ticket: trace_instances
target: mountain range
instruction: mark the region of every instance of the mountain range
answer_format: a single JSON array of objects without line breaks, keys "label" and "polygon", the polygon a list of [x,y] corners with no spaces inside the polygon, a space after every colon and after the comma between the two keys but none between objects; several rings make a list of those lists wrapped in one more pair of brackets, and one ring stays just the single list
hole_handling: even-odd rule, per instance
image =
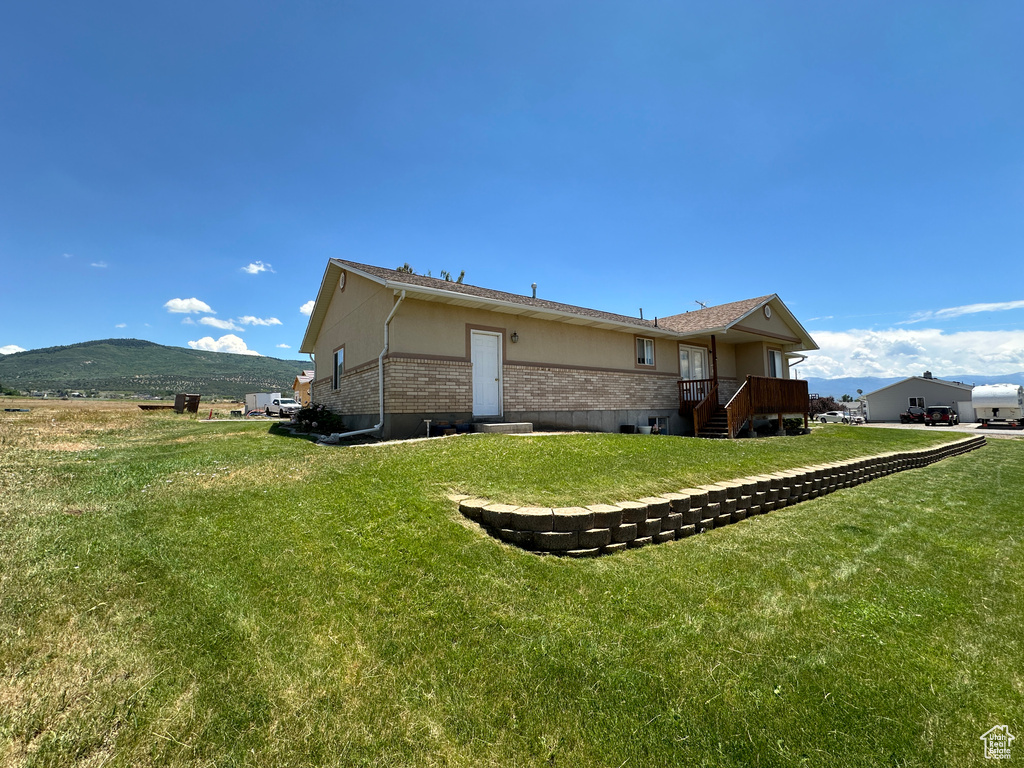
[{"label": "mountain range", "polygon": [[296,374],[313,367],[309,361],[276,359],[269,357],[210,352],[161,345],[137,339],[108,339],[69,345],[30,350],[0,357],[0,387],[6,390],[60,392],[80,391],[84,394],[162,396],[178,393],[198,393],[207,398],[226,398],[241,400],[247,392],[291,392]]},{"label": "mountain range", "polygon": [[[26,351],[0,357],[0,388],[25,392],[37,391],[99,393],[117,395],[164,396],[180,392],[201,394],[205,397],[240,399],[249,392],[290,392],[295,376],[313,365],[309,361],[209,352],[161,345],[137,339],[109,339]],[[808,377],[809,392],[838,399],[847,394],[856,398],[858,389],[867,394],[906,377],[849,377],[829,379]],[[969,384],[1009,383],[1024,385],[1024,372],[994,376],[936,376]]]}]

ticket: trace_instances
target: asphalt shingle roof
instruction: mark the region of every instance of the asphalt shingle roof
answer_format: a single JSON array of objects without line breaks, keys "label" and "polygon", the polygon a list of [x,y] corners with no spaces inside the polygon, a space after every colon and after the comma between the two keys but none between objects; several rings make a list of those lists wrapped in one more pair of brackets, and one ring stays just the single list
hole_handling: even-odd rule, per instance
[{"label": "asphalt shingle roof", "polygon": [[748,299],[700,309],[681,314],[659,318],[659,326],[681,333],[692,333],[723,328],[735,322],[773,297],[769,295],[756,298]]},{"label": "asphalt shingle roof", "polygon": [[548,310],[576,315],[595,319],[631,324],[641,327],[655,327],[654,322],[593,309],[479,287],[464,283],[457,283],[437,278],[407,273],[385,268],[337,259],[339,264],[358,270],[383,280],[405,284],[443,290],[468,296],[511,303],[543,310]]}]

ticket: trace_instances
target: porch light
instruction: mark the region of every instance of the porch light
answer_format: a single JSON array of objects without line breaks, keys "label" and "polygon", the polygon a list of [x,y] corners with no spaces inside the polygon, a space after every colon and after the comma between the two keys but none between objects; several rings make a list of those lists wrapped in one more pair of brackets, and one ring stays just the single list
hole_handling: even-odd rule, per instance
[{"label": "porch light", "polygon": [[513,331],[511,335],[510,339],[512,343],[517,343],[519,339],[517,331]]}]

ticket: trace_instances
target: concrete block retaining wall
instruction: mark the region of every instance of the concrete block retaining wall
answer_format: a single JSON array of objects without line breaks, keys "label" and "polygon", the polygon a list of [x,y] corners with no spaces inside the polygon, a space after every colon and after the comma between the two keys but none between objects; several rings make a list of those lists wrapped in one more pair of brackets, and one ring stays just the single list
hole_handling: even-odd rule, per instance
[{"label": "concrete block retaining wall", "polygon": [[480,524],[494,537],[531,551],[576,557],[591,557],[684,538],[878,478],[899,471],[921,467],[949,457],[974,450],[986,444],[982,435],[935,447],[840,461],[726,481],[620,503],[556,508],[525,507],[496,503],[489,499],[454,496],[463,515]]}]

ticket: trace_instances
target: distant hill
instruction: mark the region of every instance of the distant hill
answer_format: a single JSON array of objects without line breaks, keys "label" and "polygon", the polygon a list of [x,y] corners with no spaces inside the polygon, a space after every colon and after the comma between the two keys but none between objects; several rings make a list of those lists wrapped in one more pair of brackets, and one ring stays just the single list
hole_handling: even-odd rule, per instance
[{"label": "distant hill", "polygon": [[175,393],[197,393],[203,396],[240,399],[248,392],[290,391],[296,375],[312,365],[307,361],[211,352],[164,346],[136,339],[110,339],[27,351],[0,357],[0,386],[23,391],[70,391],[163,396]]},{"label": "distant hill", "polygon": [[[838,399],[844,394],[850,394],[855,400],[858,396],[856,390],[860,389],[866,394],[909,377],[851,377],[830,379],[807,377],[809,391],[823,396],[831,396]],[[964,375],[942,376],[936,374],[934,377],[948,381],[955,381],[970,385],[977,385],[999,383],[1011,383],[1024,386],[1024,372],[1002,375]]]}]

